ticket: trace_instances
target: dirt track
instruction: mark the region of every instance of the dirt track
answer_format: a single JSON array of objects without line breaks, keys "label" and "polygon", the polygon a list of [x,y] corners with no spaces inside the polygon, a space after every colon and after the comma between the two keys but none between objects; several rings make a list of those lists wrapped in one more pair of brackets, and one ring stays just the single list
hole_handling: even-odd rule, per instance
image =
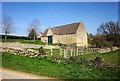
[{"label": "dirt track", "polygon": [[9,42],[5,43],[0,42],[0,49],[2,47],[15,48],[21,49],[30,48],[40,48],[42,46],[45,48],[49,49],[52,48],[58,48],[58,46],[52,46],[46,45],[42,45],[30,44],[17,43],[13,42],[15,43],[7,43]]},{"label": "dirt track", "polygon": [[2,79],[54,79],[49,77],[44,76],[40,76],[29,73],[22,72],[8,69],[4,68],[2,70]]}]

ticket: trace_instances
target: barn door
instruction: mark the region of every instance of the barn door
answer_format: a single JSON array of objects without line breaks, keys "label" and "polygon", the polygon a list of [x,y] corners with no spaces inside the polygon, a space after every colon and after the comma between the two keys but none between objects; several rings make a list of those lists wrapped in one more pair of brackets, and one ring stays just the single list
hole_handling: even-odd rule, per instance
[{"label": "barn door", "polygon": [[52,36],[48,36],[48,43],[52,44]]}]

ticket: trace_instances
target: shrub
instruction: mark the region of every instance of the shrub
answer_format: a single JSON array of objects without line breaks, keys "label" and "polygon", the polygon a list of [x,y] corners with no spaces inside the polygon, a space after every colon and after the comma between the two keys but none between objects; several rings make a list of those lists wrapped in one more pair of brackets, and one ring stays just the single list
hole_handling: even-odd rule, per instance
[{"label": "shrub", "polygon": [[41,46],[38,51],[39,51],[40,56],[41,55],[45,55],[46,54],[44,48]]},{"label": "shrub", "polygon": [[73,56],[68,59],[74,62],[79,62],[77,61],[81,59],[77,56]]},{"label": "shrub", "polygon": [[73,56],[69,58],[69,60],[74,62],[81,63],[86,63],[87,62],[86,59],[82,58],[79,57],[81,56]]},{"label": "shrub", "polygon": [[98,68],[106,68],[110,67],[110,65],[102,60],[102,58],[97,56],[95,59],[91,59],[90,61],[90,65],[91,65]]}]

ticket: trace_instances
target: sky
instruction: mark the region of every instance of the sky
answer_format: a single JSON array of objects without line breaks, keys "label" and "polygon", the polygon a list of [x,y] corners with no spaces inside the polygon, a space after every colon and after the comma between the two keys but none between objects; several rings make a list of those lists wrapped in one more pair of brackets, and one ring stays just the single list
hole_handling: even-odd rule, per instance
[{"label": "sky", "polygon": [[11,34],[15,35],[19,35],[26,36],[28,35],[27,30],[28,26],[32,20],[37,19],[39,19],[40,23],[39,31],[44,32],[44,31],[46,28],[58,26],[71,23],[82,21],[85,27],[87,32],[89,33],[96,34],[97,32],[97,28],[103,23],[105,23],[111,21],[117,22],[118,20],[118,3],[116,2],[3,2],[2,5],[2,15],[6,15],[11,17],[14,23],[15,27],[15,32]]}]

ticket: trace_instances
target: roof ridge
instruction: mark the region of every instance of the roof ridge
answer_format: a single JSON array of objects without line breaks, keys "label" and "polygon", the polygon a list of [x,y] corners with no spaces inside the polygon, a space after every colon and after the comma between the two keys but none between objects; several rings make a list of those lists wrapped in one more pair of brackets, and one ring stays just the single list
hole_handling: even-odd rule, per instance
[{"label": "roof ridge", "polygon": [[57,28],[63,26],[74,24],[81,23],[79,22],[72,22],[74,23],[70,23],[63,25],[55,26],[51,28]]},{"label": "roof ridge", "polygon": [[45,30],[43,35],[46,35],[48,30],[50,29],[54,35],[56,34],[57,36],[57,34],[61,35],[70,34],[75,34],[81,22],[72,22],[74,23],[64,24],[66,25],[61,25],[54,27],[50,28],[52,27],[45,29],[47,30]]}]

